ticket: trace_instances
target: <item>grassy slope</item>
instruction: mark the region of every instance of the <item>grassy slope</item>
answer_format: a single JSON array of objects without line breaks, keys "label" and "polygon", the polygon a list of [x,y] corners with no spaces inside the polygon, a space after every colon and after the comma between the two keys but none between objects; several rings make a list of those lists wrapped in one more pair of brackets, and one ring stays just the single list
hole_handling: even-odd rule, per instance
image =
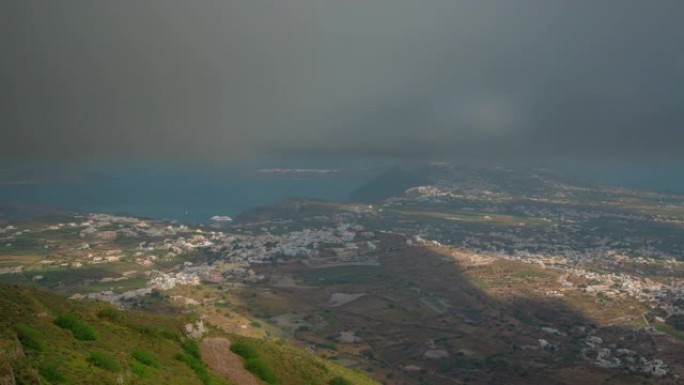
[{"label": "grassy slope", "polygon": [[[178,359],[180,355],[187,357],[188,353],[182,349],[181,327],[191,320],[189,316],[175,317],[145,312],[116,310],[104,303],[69,300],[54,294],[25,287],[0,284],[0,347],[4,351],[23,350],[23,356],[15,358],[0,353],[0,369],[10,361],[19,384],[115,384],[122,380],[124,384],[203,384],[196,374],[185,362]],[[260,359],[278,379],[277,383],[281,385],[297,384],[324,385],[334,377],[341,376],[355,385],[377,384],[364,374],[321,359],[294,347],[272,341],[230,335],[231,340],[247,343],[257,351]],[[71,332],[55,325],[53,321],[59,314],[74,314],[86,324],[94,329],[97,336],[95,341],[82,341],[75,338]],[[103,369],[92,364],[92,354],[105,353],[112,359],[115,370]],[[152,357],[154,365],[146,366],[132,356],[135,351]],[[227,381],[209,372],[211,385],[229,385]]]},{"label": "grassy slope", "polygon": [[[141,312],[115,312],[123,317],[117,321],[97,316],[99,312],[110,307],[102,303],[70,301],[56,295],[22,287],[0,285],[0,328],[4,332],[0,335],[1,343],[12,345],[12,340],[17,341],[16,331],[28,329],[33,335],[32,342],[22,341],[24,356],[11,361],[18,383],[115,384],[119,380],[131,384],[202,384],[189,366],[175,358],[183,352],[180,343],[180,331],[184,320],[176,318]],[[96,341],[79,341],[68,331],[53,324],[55,316],[72,312],[94,329],[97,335]],[[92,353],[105,352],[110,356],[118,369],[113,371],[99,368],[90,363],[88,359]],[[137,349],[149,352],[156,361],[158,367],[145,366],[135,359],[132,354]],[[228,384],[224,380],[214,376],[210,382],[217,385]]]},{"label": "grassy slope", "polygon": [[327,385],[334,377],[342,377],[354,385],[371,385],[378,384],[364,373],[346,368],[342,366],[307,353],[286,344],[272,343],[264,343],[264,340],[240,336],[231,336],[231,340],[235,343],[241,343],[250,346],[256,353],[258,357],[273,373],[277,379],[277,384],[286,385],[292,384],[309,385]]}]

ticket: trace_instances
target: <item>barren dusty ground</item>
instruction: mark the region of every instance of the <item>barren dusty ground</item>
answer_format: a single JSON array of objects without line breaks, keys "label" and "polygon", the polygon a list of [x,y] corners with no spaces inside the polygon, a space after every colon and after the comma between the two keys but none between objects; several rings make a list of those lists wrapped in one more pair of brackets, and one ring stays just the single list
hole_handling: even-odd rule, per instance
[{"label": "barren dusty ground", "polygon": [[201,342],[201,349],[202,357],[208,366],[233,383],[241,385],[260,385],[260,382],[250,373],[244,368],[242,359],[230,350],[230,340],[223,338],[207,338]]}]

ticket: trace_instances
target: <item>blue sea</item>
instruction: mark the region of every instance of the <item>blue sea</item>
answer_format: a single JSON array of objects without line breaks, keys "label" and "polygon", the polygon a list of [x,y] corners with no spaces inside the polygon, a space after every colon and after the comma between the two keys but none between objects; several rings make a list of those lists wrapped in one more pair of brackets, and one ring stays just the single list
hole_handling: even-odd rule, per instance
[{"label": "blue sea", "polygon": [[[356,159],[351,161],[335,159],[319,160],[300,159],[295,161],[262,161],[258,163],[226,166],[211,164],[194,164],[174,162],[114,161],[53,162],[11,163],[0,164],[0,204],[13,203],[48,206],[79,211],[111,213],[195,223],[208,222],[213,215],[227,215],[233,217],[245,210],[258,206],[269,205],[288,198],[310,198],[345,201],[349,194],[393,163],[390,159]],[[574,164],[559,168],[596,183],[680,193],[684,192],[684,181],[680,167],[633,167],[611,164]],[[353,170],[335,178],[315,179],[257,178],[254,173],[261,168],[313,168]]]},{"label": "blue sea", "polygon": [[318,179],[294,179],[276,178],[262,179],[255,177],[256,166],[239,168],[204,165],[187,165],[152,163],[75,164],[71,163],[58,165],[35,164],[23,167],[15,166],[4,168],[0,188],[0,203],[23,203],[33,205],[44,205],[81,211],[112,213],[196,223],[208,222],[210,217],[217,215],[227,215],[232,217],[252,207],[268,205],[290,197],[335,200],[345,200],[349,193],[365,182],[361,178],[345,177]]}]

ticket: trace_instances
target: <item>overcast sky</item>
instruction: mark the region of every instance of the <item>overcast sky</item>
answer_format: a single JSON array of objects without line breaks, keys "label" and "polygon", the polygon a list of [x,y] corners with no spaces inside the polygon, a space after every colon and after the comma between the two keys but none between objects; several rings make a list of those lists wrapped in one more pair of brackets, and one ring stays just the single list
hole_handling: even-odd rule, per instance
[{"label": "overcast sky", "polygon": [[444,158],[545,163],[559,160],[620,159],[636,162],[662,161],[676,163],[684,161],[684,0],[594,0],[540,1],[490,0],[378,0],[64,1],[0,0],[0,157],[7,159],[76,159],[106,157],[203,160],[233,162],[272,155],[373,156],[438,159]]}]

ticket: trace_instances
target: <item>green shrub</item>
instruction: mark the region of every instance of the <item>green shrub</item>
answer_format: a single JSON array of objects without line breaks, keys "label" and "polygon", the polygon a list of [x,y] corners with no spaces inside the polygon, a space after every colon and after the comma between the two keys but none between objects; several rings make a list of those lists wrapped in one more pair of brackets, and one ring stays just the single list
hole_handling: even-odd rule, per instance
[{"label": "green shrub", "polygon": [[206,366],[202,360],[200,350],[197,342],[191,339],[186,339],[181,343],[181,347],[185,353],[185,355],[181,354],[177,355],[176,358],[186,363],[196,374],[196,375],[204,385],[207,385],[211,383],[211,377],[207,371]]},{"label": "green shrub", "polygon": [[333,378],[327,383],[330,385],[352,385],[352,383],[348,380],[346,378],[339,376],[337,376]]},{"label": "green shrub", "polygon": [[79,340],[88,341],[96,340],[97,335],[94,329],[83,321],[76,315],[72,313],[59,315],[54,321],[54,324],[64,329],[71,331],[74,337]]},{"label": "green shrub", "polygon": [[187,339],[186,340],[182,342],[181,346],[184,352],[189,355],[197,359],[201,360],[201,353],[198,345],[195,340]]},{"label": "green shrub", "polygon": [[247,360],[258,357],[256,351],[250,346],[244,343],[240,342],[233,342],[230,347],[231,351]]},{"label": "green shrub", "polygon": [[260,379],[270,384],[277,384],[277,379],[267,366],[258,358],[251,358],[246,361],[245,365],[245,369],[257,376]]},{"label": "green shrub", "polygon": [[24,349],[31,350],[39,351],[43,351],[42,336],[40,332],[36,329],[28,325],[24,324],[16,325],[15,330],[20,341]]},{"label": "green shrub", "polygon": [[132,361],[130,367],[132,372],[138,376],[140,377],[144,377],[147,371],[147,367],[139,362],[135,361]]},{"label": "green shrub", "polygon": [[60,372],[58,363],[50,362],[52,363],[45,363],[39,366],[38,371],[40,375],[51,383],[54,384],[64,383],[65,379],[64,375]]},{"label": "green shrub", "polygon": [[245,368],[262,380],[270,384],[277,384],[277,379],[267,366],[259,359],[256,350],[248,344],[241,342],[233,342],[230,347],[231,351],[240,356],[245,360]]},{"label": "green shrub", "polygon": [[141,349],[135,349],[132,353],[132,355],[136,360],[145,365],[152,367],[158,367],[159,365],[157,361],[153,355],[149,352],[145,350]]},{"label": "green shrub", "polygon": [[249,324],[253,327],[256,328],[261,328],[261,323],[257,321],[253,321]]},{"label": "green shrub", "polygon": [[180,353],[176,355],[176,359],[185,363],[193,370],[200,381],[205,385],[209,385],[211,382],[211,377],[207,371],[204,363],[199,359],[189,354],[180,354]]},{"label": "green shrub", "polygon": [[88,362],[97,367],[103,369],[113,372],[119,371],[121,368],[119,364],[114,357],[107,353],[103,352],[92,352],[87,359]]}]

